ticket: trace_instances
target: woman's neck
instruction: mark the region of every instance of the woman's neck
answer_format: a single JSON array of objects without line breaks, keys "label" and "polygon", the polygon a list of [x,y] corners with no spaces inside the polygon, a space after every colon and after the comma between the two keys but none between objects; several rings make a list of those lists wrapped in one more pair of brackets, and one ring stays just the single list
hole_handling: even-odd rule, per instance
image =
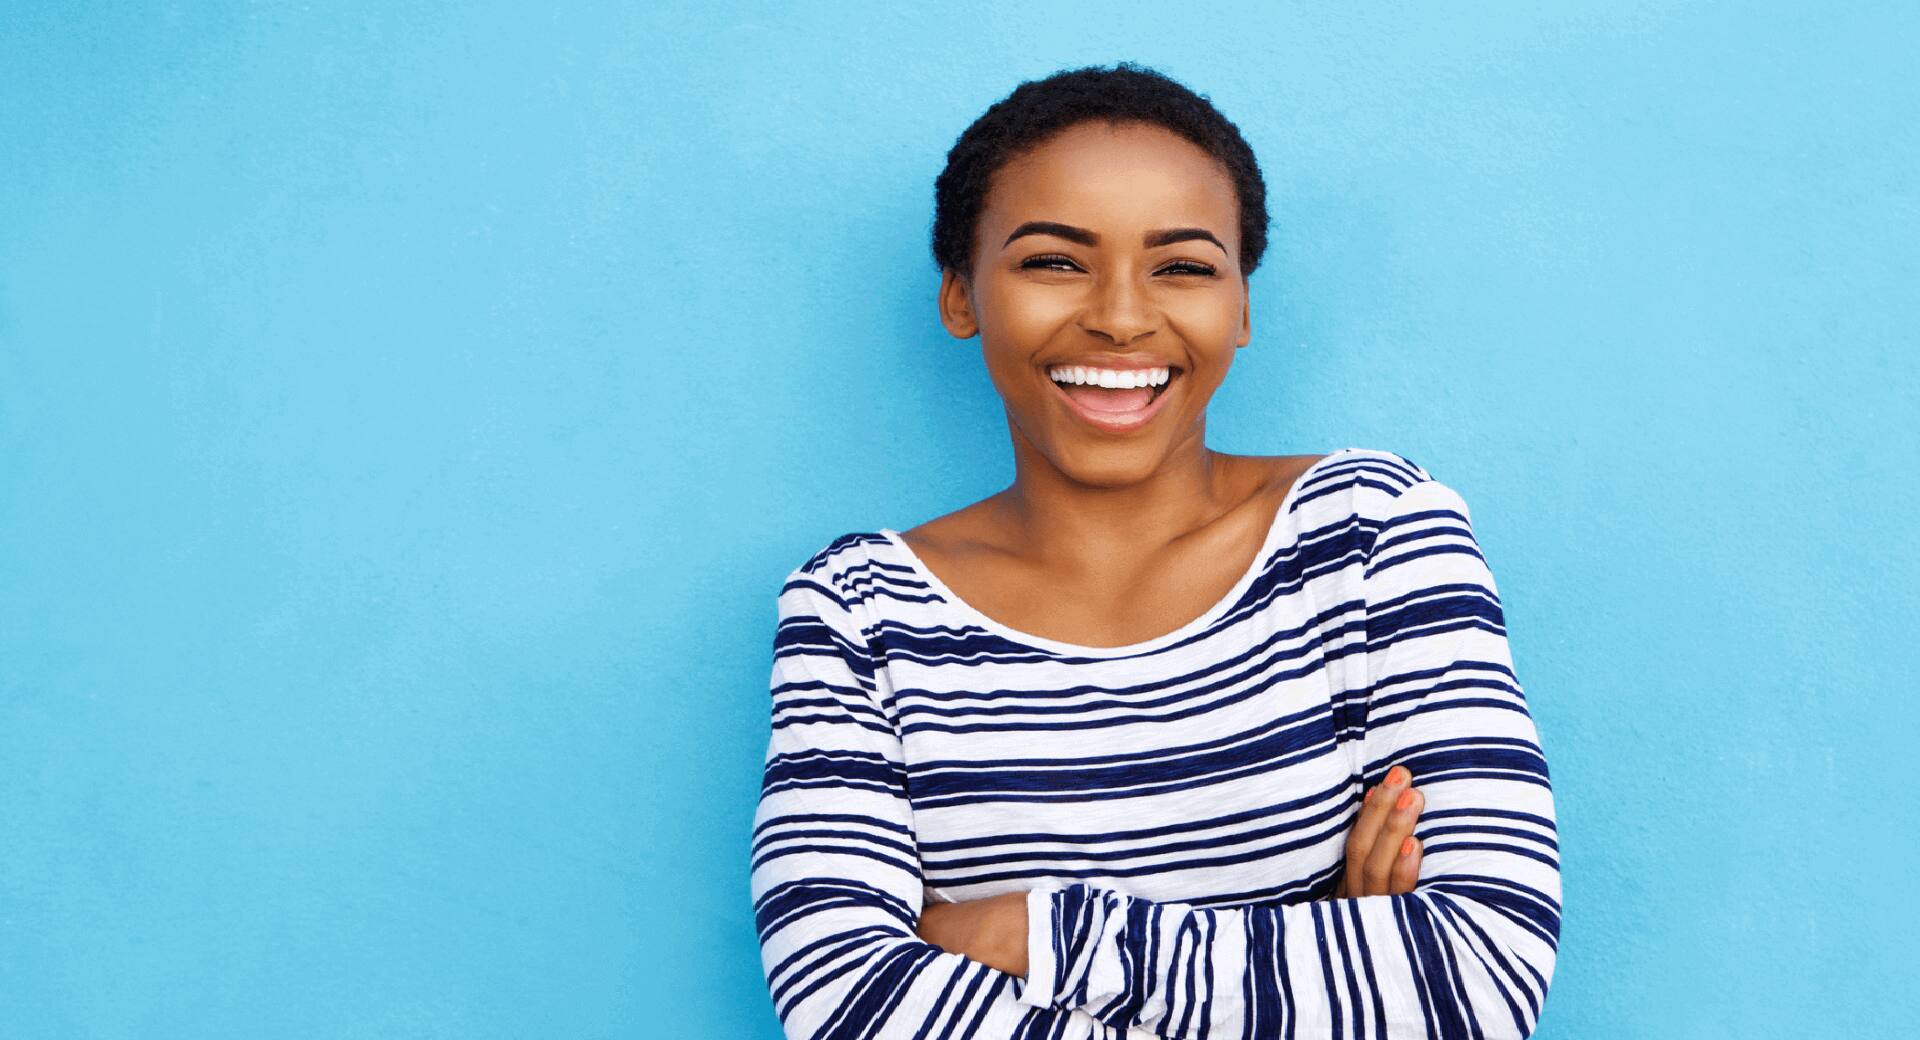
[{"label": "woman's neck", "polygon": [[1009,547],[1028,559],[1071,564],[1081,562],[1089,564],[1154,553],[1213,522],[1246,500],[1256,489],[1262,475],[1242,457],[1211,451],[1197,432],[1144,474],[1129,472],[1124,461],[1103,467],[1089,463],[1083,472],[1070,473],[1016,435],[1016,480],[998,496],[1004,532],[1024,544]]}]

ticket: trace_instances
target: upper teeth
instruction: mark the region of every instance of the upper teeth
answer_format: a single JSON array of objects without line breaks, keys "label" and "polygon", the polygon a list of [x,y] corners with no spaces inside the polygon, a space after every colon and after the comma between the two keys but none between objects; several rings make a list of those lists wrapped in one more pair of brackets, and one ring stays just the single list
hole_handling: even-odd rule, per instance
[{"label": "upper teeth", "polygon": [[1120,370],[1068,365],[1050,367],[1048,374],[1056,382],[1071,384],[1089,384],[1107,388],[1131,388],[1157,386],[1165,383],[1170,379],[1171,369],[1166,367]]}]

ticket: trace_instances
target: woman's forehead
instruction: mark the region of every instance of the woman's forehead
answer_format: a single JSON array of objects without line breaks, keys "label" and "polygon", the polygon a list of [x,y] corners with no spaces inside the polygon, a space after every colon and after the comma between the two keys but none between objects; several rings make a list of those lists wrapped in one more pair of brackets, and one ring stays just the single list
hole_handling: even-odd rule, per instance
[{"label": "woman's forehead", "polygon": [[[1094,222],[1126,227],[1155,228],[1170,224],[1233,224],[1238,207],[1232,180],[1222,165],[1195,144],[1161,127],[1139,124],[1108,125],[1091,123],[1073,126],[1010,161],[995,173],[982,216],[984,223],[1015,225],[1031,219],[1053,220],[1085,227]],[[1236,230],[1230,226],[1213,229],[1224,235]]]}]

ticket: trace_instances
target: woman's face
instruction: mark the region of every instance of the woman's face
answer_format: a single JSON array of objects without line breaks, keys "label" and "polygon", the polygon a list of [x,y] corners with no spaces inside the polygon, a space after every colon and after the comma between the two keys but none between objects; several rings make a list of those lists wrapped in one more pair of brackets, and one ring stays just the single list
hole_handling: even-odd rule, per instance
[{"label": "woman's face", "polygon": [[[1075,481],[1102,487],[1135,483],[1155,473],[1175,452],[1202,447],[1205,405],[1227,373],[1237,348],[1250,340],[1247,286],[1239,267],[1238,201],[1226,170],[1201,148],[1165,129],[1151,124],[1090,122],[1072,126],[997,170],[976,228],[971,278],[944,272],[939,300],[943,324],[958,338],[979,334],[988,373],[1005,404],[1018,454],[1036,452]],[[1063,386],[1051,375],[1062,366],[1110,370],[1166,369],[1169,380],[1161,390]]]}]

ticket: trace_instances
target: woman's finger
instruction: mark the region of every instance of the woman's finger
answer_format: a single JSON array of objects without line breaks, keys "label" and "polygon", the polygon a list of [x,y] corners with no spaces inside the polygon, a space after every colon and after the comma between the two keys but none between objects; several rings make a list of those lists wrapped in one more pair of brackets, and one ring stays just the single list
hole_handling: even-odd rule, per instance
[{"label": "woman's finger", "polygon": [[1362,894],[1361,872],[1385,816],[1384,803],[1381,799],[1381,787],[1377,786],[1368,790],[1361,807],[1346,836],[1342,876],[1336,899]]},{"label": "woman's finger", "polygon": [[1417,837],[1409,836],[1403,840],[1399,855],[1395,858],[1390,877],[1389,894],[1404,894],[1412,892],[1417,885],[1423,850],[1422,844]]},{"label": "woman's finger", "polygon": [[1417,788],[1406,787],[1390,800],[1391,807],[1370,852],[1362,871],[1363,894],[1390,894],[1392,870],[1405,839],[1411,835],[1423,804],[1423,797]]},{"label": "woman's finger", "polygon": [[1403,765],[1390,768],[1381,784],[1369,791],[1361,809],[1347,836],[1343,881],[1343,896],[1357,896],[1371,894],[1364,881],[1364,869],[1372,855],[1380,833],[1390,812],[1392,802],[1410,784],[1411,774]]}]

